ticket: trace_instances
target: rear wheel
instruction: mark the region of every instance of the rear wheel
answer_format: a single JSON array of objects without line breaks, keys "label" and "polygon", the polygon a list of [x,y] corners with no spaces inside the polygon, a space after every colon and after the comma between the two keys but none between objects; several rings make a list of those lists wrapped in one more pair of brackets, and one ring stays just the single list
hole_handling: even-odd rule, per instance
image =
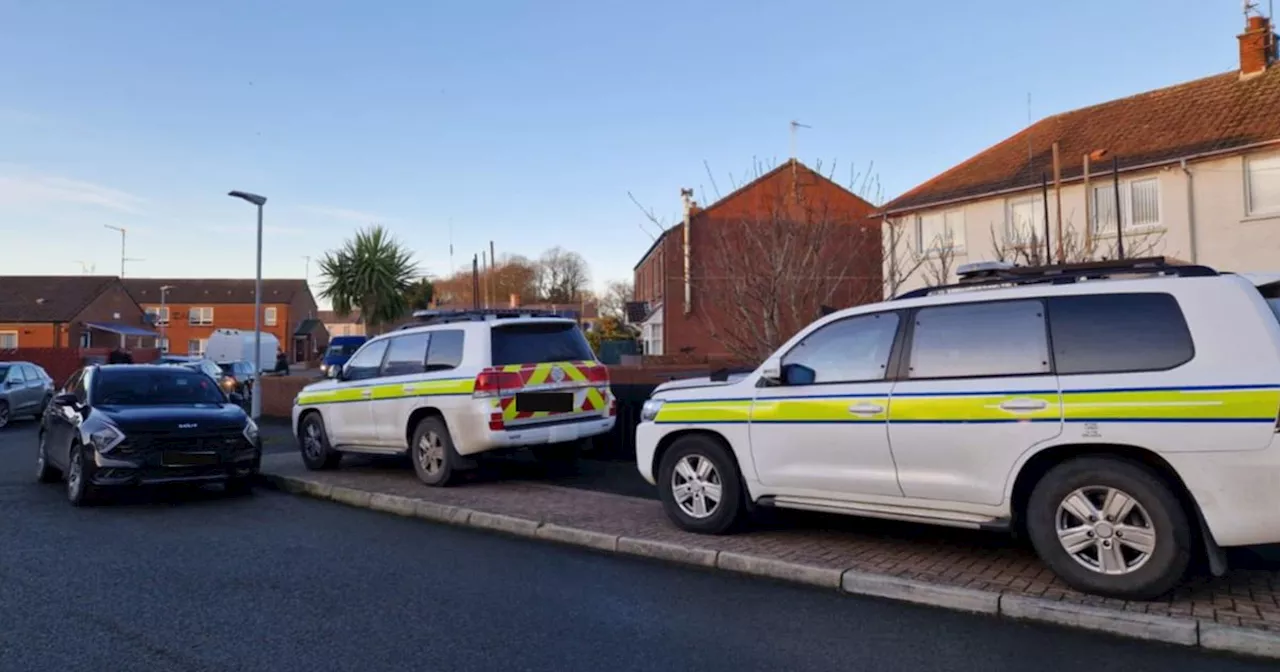
[{"label": "rear wheel", "polygon": [[745,510],[739,470],[728,449],[720,442],[706,436],[692,435],[679,438],[663,456],[659,468],[658,482],[660,498],[667,514],[679,527],[688,531],[709,534],[722,534],[732,531],[741,521]]},{"label": "rear wheel", "polygon": [[309,470],[326,470],[336,468],[341,460],[341,453],[332,449],[329,442],[322,418],[319,413],[313,412],[305,416],[300,423],[298,441],[304,464]]},{"label": "rear wheel", "polygon": [[37,467],[37,480],[41,483],[50,483],[57,482],[61,477],[61,473],[55,468],[48,463],[47,454],[47,437],[46,433],[42,431],[39,436],[38,442]]},{"label": "rear wheel", "polygon": [[1188,568],[1192,553],[1193,536],[1189,517],[1171,487],[1159,475],[1142,465],[1119,458],[1094,457],[1072,460],[1054,468],[1036,485],[1027,508],[1027,532],[1039,556],[1063,581],[1080,591],[1116,598],[1148,600],[1164,595],[1181,581]]},{"label": "rear wheel", "polygon": [[458,458],[446,424],[442,418],[432,416],[422,419],[417,425],[413,434],[410,454],[417,477],[426,485],[438,487],[447,486],[454,476],[455,468]]}]

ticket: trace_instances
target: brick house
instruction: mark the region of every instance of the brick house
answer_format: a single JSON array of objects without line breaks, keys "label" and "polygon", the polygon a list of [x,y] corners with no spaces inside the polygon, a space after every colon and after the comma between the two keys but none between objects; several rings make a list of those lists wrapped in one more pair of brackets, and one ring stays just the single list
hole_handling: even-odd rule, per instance
[{"label": "brick house", "polygon": [[908,264],[924,259],[923,271],[905,279],[902,290],[951,281],[959,264],[998,259],[1031,266],[1061,257],[1067,262],[1104,258],[1160,255],[1236,271],[1280,271],[1280,70],[1273,27],[1266,17],[1251,16],[1236,40],[1239,52],[1239,69],[1047,117],[906,192],[885,206],[885,237],[887,277],[892,271],[888,264],[916,255]]},{"label": "brick house", "polygon": [[660,234],[634,268],[634,302],[629,319],[640,329],[646,355],[684,355],[713,358],[758,359],[820,315],[824,307],[843,308],[879,299],[882,294],[880,229],[873,205],[793,158],[703,209],[691,199],[691,190],[684,190],[684,220]]},{"label": "brick house", "polygon": [[146,321],[143,308],[132,299],[118,277],[77,275],[73,276],[0,276],[0,350],[33,349],[66,349],[127,347],[131,349],[151,347],[156,334]]},{"label": "brick house", "polygon": [[[212,332],[219,328],[252,331],[254,326],[254,279],[128,278],[123,282],[130,295],[153,317],[157,331],[164,333],[159,346],[165,351],[181,355],[202,355]],[[304,279],[262,279],[262,330],[276,337],[293,362],[308,361],[328,345],[328,333],[320,319],[315,299]],[[162,299],[161,288],[166,288]]]}]

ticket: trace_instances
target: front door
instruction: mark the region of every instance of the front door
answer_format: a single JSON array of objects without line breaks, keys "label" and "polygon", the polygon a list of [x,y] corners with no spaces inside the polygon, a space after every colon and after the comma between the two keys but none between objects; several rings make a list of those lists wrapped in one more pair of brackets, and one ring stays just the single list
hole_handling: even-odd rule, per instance
[{"label": "front door", "polygon": [[377,444],[378,436],[373,414],[373,401],[375,388],[380,382],[382,361],[387,349],[386,339],[367,343],[344,366],[341,380],[337,385],[341,401],[332,404],[326,423],[331,442],[338,446],[373,446]]},{"label": "front door", "polygon": [[885,379],[890,355],[900,323],[900,315],[894,311],[834,321],[815,329],[781,358],[782,385],[758,388],[752,406],[749,429],[751,450],[759,480],[776,494],[834,498],[856,498],[862,495],[901,496],[886,425],[892,383]]},{"label": "front door", "polygon": [[1044,304],[1040,299],[966,303],[920,309],[914,313],[899,380],[892,389],[889,416],[889,436],[903,492],[907,497],[995,506],[1003,502],[1006,478],[1018,458],[1033,446],[1057,437],[1062,431],[1062,400],[1056,376],[1051,373]]},{"label": "front door", "polygon": [[22,365],[14,364],[7,367],[7,376],[4,381],[0,383],[4,388],[10,413],[10,417],[24,415],[31,413],[36,402],[32,400],[33,392],[25,378]]}]

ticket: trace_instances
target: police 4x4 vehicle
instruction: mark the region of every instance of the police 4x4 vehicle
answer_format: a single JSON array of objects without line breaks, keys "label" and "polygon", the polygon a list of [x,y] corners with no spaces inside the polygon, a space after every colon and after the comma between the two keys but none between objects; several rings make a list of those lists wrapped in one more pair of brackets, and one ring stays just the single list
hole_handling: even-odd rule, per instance
[{"label": "police 4x4 vehicle", "polygon": [[687,531],[727,533],[755,506],[771,506],[1024,533],[1044,562],[1070,585],[1086,592],[1126,598],[1155,598],[1178,584],[1194,555],[1206,556],[1214,573],[1226,571],[1223,547],[1280,543],[1280,322],[1276,306],[1280,281],[1154,258],[1030,268],[993,263],[962,266],[959,284],[911,291],[895,299],[836,312],[800,331],[751,374],[735,382],[687,381],[658,387],[645,406],[637,433],[638,469],[657,486],[669,518]]},{"label": "police 4x4 vehicle", "polygon": [[418,323],[369,340],[343,366],[332,369],[332,379],[307,386],[296,397],[291,417],[305,465],[312,470],[335,468],[344,452],[376,454],[410,454],[417,475],[427,485],[445,486],[457,472],[475,466],[473,455],[503,449],[530,447],[538,459],[557,464],[573,459],[592,437],[610,432],[616,420],[616,403],[610,390],[608,367],[598,362],[576,322],[545,311],[493,310],[485,311],[418,311]]}]

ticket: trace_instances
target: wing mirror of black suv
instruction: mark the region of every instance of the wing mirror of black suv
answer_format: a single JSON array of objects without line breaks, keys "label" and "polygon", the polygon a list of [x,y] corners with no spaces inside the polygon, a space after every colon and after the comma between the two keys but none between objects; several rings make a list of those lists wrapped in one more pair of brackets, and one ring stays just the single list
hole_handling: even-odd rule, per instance
[{"label": "wing mirror of black suv", "polygon": [[52,398],[52,403],[57,406],[62,406],[74,408],[79,405],[79,399],[74,393],[61,393]]}]

